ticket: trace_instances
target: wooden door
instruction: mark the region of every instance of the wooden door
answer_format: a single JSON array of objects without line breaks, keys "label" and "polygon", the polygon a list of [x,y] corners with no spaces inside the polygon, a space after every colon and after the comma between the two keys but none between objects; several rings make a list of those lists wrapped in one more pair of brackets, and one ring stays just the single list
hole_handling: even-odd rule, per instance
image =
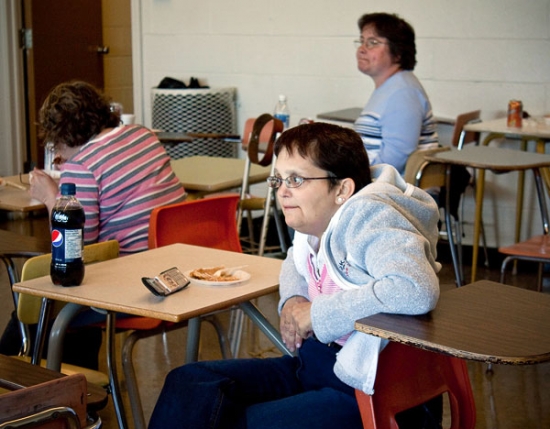
[{"label": "wooden door", "polygon": [[102,13],[100,0],[23,0],[24,27],[27,31],[25,57],[25,74],[27,101],[28,168],[34,165],[42,167],[44,158],[43,142],[38,138],[37,131],[38,112],[49,91],[57,84],[74,79],[84,80],[102,89],[104,85],[103,78],[103,55],[106,53],[102,44]]}]

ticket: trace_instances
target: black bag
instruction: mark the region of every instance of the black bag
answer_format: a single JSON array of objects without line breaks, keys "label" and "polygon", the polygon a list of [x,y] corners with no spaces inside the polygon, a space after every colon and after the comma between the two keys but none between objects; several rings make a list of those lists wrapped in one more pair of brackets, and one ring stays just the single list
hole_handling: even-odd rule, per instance
[{"label": "black bag", "polygon": [[187,88],[186,84],[182,81],[169,77],[164,77],[157,87],[160,89],[183,89]]}]

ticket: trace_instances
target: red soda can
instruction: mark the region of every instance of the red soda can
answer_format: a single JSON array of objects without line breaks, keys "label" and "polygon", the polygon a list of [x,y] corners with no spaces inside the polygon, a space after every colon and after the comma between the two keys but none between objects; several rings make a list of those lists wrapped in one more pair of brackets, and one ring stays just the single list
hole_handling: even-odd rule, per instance
[{"label": "red soda can", "polygon": [[508,109],[507,126],[511,127],[522,128],[523,107],[522,102],[518,100],[510,100],[508,105]]}]

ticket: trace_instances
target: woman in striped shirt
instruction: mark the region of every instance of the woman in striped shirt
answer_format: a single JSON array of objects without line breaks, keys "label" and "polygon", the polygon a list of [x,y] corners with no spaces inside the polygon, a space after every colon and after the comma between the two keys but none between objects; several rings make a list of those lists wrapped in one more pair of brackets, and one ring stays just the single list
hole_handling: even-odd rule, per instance
[{"label": "woman in striped shirt", "polygon": [[[84,234],[85,244],[115,239],[120,243],[121,255],[147,250],[149,217],[153,208],[164,205],[184,201],[185,195],[183,187],[172,171],[167,154],[155,135],[148,129],[137,125],[121,126],[118,112],[112,110],[108,99],[89,83],[75,81],[58,85],[47,97],[40,111],[39,117],[42,136],[46,142],[53,142],[56,156],[61,173],[60,183],[75,183],[77,188],[76,196],[84,207],[86,218]],[[43,202],[51,212],[58,195],[58,184],[42,170],[35,169],[32,174],[31,193],[33,197]]]}]

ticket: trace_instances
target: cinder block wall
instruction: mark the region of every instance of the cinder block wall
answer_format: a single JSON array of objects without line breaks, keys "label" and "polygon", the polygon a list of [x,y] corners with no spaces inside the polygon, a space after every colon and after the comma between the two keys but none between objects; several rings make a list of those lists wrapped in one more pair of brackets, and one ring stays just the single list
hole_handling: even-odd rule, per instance
[{"label": "cinder block wall", "polygon": [[[272,111],[280,92],[287,95],[292,114],[291,125],[296,125],[301,117],[314,117],[321,112],[364,105],[373,89],[371,79],[357,72],[353,42],[358,36],[357,20],[362,13],[381,11],[397,13],[414,25],[417,37],[418,63],[415,71],[429,94],[436,116],[454,117],[461,112],[481,108],[484,120],[505,115],[508,101],[513,98],[521,99],[528,113],[539,115],[550,112],[550,0],[464,0],[459,2],[434,0],[313,1],[223,0],[191,1],[141,0],[140,4],[142,37],[143,110],[146,124],[151,120],[150,90],[166,75],[185,80],[194,75],[210,86],[236,86],[238,91],[238,123],[241,130],[246,118]],[[488,173],[485,224],[490,246],[510,243],[513,239],[516,174],[496,176]],[[541,232],[536,201],[529,177],[524,217],[524,235]],[[467,197],[464,218],[468,221],[473,218],[473,199]],[[471,239],[471,225],[467,224],[465,242]],[[501,142],[506,146],[514,147],[514,142]],[[441,131],[447,137],[448,130]]]}]

